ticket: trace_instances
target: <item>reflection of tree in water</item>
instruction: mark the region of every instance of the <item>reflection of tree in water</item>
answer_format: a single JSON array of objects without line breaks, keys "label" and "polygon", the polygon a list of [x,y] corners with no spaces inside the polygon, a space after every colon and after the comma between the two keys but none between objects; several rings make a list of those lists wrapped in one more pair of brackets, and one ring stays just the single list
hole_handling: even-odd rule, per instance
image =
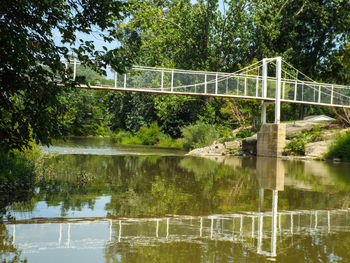
[{"label": "reflection of tree in water", "polygon": [[[153,162],[143,162],[142,167],[138,169],[133,165],[133,172],[129,173],[131,177],[123,177],[131,181],[125,183],[130,187],[122,192],[114,192],[112,196],[112,200],[107,209],[114,210],[113,215],[118,216],[158,216],[166,214],[188,214],[195,215],[226,212],[246,208],[248,207],[252,209],[255,205],[255,196],[251,194],[250,189],[255,188],[254,179],[249,172],[243,169],[234,169],[231,167],[220,164],[214,161],[198,158],[163,157]],[[133,177],[136,181],[132,183]],[[143,180],[147,177],[147,181]]]},{"label": "reflection of tree in water", "polygon": [[[68,210],[79,210],[86,206],[93,208],[97,197],[111,195],[111,202],[105,206],[111,216],[127,216],[131,217],[148,216],[160,216],[166,214],[180,214],[203,215],[214,213],[230,213],[238,211],[252,211],[257,209],[257,191],[258,185],[253,164],[244,165],[247,161],[242,158],[241,165],[232,166],[201,158],[169,156],[165,157],[155,156],[109,156],[87,155],[62,155],[47,161],[53,168],[52,176],[44,178],[38,182],[37,193],[27,202],[12,205],[15,211],[31,211],[37,201],[46,201],[49,206],[60,206],[62,216],[66,215]],[[295,185],[300,184],[309,185],[310,190],[302,189],[287,185],[279,198],[280,209],[314,209],[327,207],[331,208],[348,207],[349,199],[347,179],[339,174],[343,173],[346,166],[323,165],[334,183],[330,185],[322,181],[310,171],[310,165],[302,162],[284,162],[286,174]],[[272,198],[267,194],[265,202],[270,203]]]},{"label": "reflection of tree in water", "polygon": [[105,247],[105,254],[106,262],[137,262],[148,263],[158,262],[160,263],[175,262],[242,262],[242,258],[249,259],[249,262],[263,262],[265,257],[256,254],[240,244],[235,244],[231,242],[224,242],[210,241],[203,243],[198,239],[198,243],[179,242],[167,243],[157,243],[152,245],[148,244],[142,245],[125,242],[116,244],[112,242]]},{"label": "reflection of tree in water", "polygon": [[232,212],[244,209],[254,209],[256,197],[253,193],[256,192],[251,190],[257,188],[256,179],[253,172],[250,170],[239,167],[235,167],[225,165],[209,160],[202,158],[186,158],[182,160],[180,165],[192,173],[193,173],[196,181],[196,185],[199,185],[202,195],[207,196],[212,203],[212,207],[216,208],[217,212],[223,213],[226,212]]},{"label": "reflection of tree in water", "polygon": [[21,262],[28,262],[25,260],[20,260],[20,257],[21,253],[13,244],[13,237],[9,237],[9,232],[7,229],[5,224],[1,223],[0,224],[0,262],[6,262],[10,263]]}]

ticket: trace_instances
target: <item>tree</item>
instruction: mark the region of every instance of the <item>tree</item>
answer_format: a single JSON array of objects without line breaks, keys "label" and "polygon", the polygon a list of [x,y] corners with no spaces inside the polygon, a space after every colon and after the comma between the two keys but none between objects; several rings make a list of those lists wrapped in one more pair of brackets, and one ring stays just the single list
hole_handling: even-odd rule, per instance
[{"label": "tree", "polygon": [[[81,1],[75,0],[52,0],[46,1],[36,0],[4,1],[0,8],[0,143],[0,147],[7,150],[16,148],[21,149],[26,146],[32,137],[38,142],[49,144],[51,138],[60,135],[62,128],[61,123],[63,114],[66,109],[60,100],[68,86],[72,87],[82,79],[72,81],[70,76],[71,70],[66,71],[61,59],[69,60],[73,55],[88,66],[103,74],[102,68],[109,64],[116,70],[121,71],[127,63],[123,63],[118,55],[118,48],[112,50],[96,51],[92,41],[77,38],[78,33],[90,34],[97,30],[99,37],[107,41],[112,41],[115,35],[116,21],[123,19],[124,5],[121,1],[107,0],[96,1],[92,0]],[[61,34],[61,43],[56,43],[54,37],[55,32]],[[58,85],[58,79],[62,82],[63,86]]]}]

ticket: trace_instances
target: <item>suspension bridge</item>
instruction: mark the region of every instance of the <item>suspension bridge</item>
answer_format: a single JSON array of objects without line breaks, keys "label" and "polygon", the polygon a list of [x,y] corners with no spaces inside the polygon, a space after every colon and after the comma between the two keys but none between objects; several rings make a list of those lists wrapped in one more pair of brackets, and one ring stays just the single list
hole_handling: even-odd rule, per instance
[{"label": "suspension bridge", "polygon": [[[114,73],[114,85],[78,85],[77,88],[135,92],[158,94],[170,94],[194,96],[206,96],[239,99],[262,100],[261,114],[262,134],[258,139],[257,154],[261,156],[280,156],[284,147],[285,129],[280,123],[281,103],[294,103],[308,105],[324,106],[350,109],[350,86],[322,83],[313,80],[279,57],[266,58],[247,67],[232,73],[201,71],[135,66],[128,72],[124,74]],[[263,126],[266,122],[266,103],[275,103],[275,126]],[[71,62],[64,62],[68,68],[68,63],[73,63],[73,79],[75,79],[79,61],[75,60]],[[273,142],[269,146],[265,142]],[[268,134],[273,134],[270,138]]]},{"label": "suspension bridge", "polygon": [[[232,73],[201,71],[161,68],[140,66],[135,66],[128,72],[124,74],[114,73],[114,85],[81,85],[76,87],[103,90],[108,90],[138,92],[158,94],[169,94],[199,96],[210,96],[230,98],[259,100],[269,102],[273,102],[277,104],[282,102],[334,107],[350,108],[350,86],[323,83],[314,81],[285,61],[280,57],[274,58],[266,58],[247,67]],[[69,62],[65,61],[66,65],[69,63],[73,64],[73,79],[76,79],[76,69],[80,62],[76,60]],[[276,124],[280,120],[276,118]]]}]

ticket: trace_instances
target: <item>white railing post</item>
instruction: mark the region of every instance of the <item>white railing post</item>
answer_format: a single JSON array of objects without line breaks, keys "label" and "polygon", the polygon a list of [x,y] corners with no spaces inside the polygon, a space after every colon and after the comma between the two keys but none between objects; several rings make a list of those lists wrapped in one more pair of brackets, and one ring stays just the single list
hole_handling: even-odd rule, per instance
[{"label": "white railing post", "polygon": [[318,94],[319,92],[318,97],[318,103],[322,102],[321,101],[321,87],[319,84],[319,89]]},{"label": "white railing post", "polygon": [[205,74],[204,87],[204,93],[207,94],[207,74]]},{"label": "white railing post", "polygon": [[126,89],[126,81],[127,77],[126,76],[126,72],[124,75],[124,89]]},{"label": "white railing post", "polygon": [[218,73],[216,73],[216,77],[215,86],[215,94],[218,94]]},{"label": "white railing post", "polygon": [[258,91],[259,85],[259,76],[257,76],[256,81],[256,97],[260,96],[259,95],[259,91],[258,93],[259,89]]},{"label": "white railing post", "polygon": [[65,63],[64,61],[65,67],[65,78],[67,78],[68,62],[67,60]]},{"label": "white railing post", "polygon": [[164,79],[164,72],[162,69],[161,74],[161,91],[163,91]]},{"label": "white railing post", "polygon": [[297,84],[298,86],[297,81],[295,81],[294,95],[294,101],[296,101],[297,97]]},{"label": "white railing post", "polygon": [[115,72],[114,81],[114,87],[117,88],[117,74],[119,73]]},{"label": "white railing post", "polygon": [[244,84],[244,96],[247,96],[247,77],[245,77]]},{"label": "white railing post", "polygon": [[174,70],[172,70],[171,77],[171,92],[175,91],[174,90],[173,84],[174,78]]},{"label": "white railing post", "polygon": [[332,85],[331,90],[331,104],[333,104],[333,97],[334,85]]},{"label": "white railing post", "polygon": [[281,97],[281,57],[277,57],[276,60],[276,92],[275,111],[275,124],[279,124],[280,122],[280,115]]},{"label": "white railing post", "polygon": [[76,68],[77,62],[76,58],[74,58],[73,65],[73,80],[77,79],[76,78]]},{"label": "white railing post", "polygon": [[240,81],[238,76],[237,79],[237,95],[239,95],[239,81]]}]

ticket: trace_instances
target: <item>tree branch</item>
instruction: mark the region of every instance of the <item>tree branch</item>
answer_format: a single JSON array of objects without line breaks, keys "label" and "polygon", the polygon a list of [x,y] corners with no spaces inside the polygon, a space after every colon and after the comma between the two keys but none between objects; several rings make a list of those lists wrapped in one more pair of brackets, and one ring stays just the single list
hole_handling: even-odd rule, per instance
[{"label": "tree branch", "polygon": [[279,10],[277,14],[278,17],[282,11],[288,3],[289,1],[290,0],[286,0],[283,4]]},{"label": "tree branch", "polygon": [[298,16],[301,12],[302,13],[305,7],[308,2],[308,0],[304,1],[304,2],[300,9],[296,12],[294,16]]}]

